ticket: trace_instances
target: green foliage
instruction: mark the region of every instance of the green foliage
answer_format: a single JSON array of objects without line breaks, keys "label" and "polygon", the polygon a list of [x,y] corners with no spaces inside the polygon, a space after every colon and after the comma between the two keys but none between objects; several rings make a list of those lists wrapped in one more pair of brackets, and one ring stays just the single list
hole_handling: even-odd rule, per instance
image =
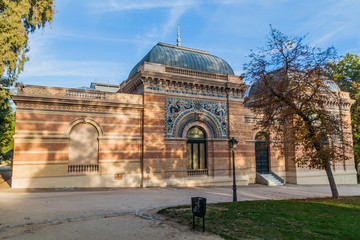
[{"label": "green foliage", "polygon": [[329,73],[330,77],[336,80],[342,91],[346,91],[350,93],[350,97],[356,101],[351,108],[352,126],[352,130],[354,146],[354,154],[357,165],[360,163],[360,59],[358,55],[347,53],[341,60],[337,62],[329,63],[330,68]]},{"label": "green foliage", "polygon": [[[45,24],[52,21],[54,12],[54,0],[0,0],[0,70],[1,84],[6,87],[13,86],[16,82],[18,74],[24,69],[24,63],[29,60],[26,54],[29,50],[28,41],[29,33],[33,33],[38,28],[45,27]],[[12,137],[14,133],[15,115],[11,107],[10,92],[0,88],[0,160],[11,158],[10,153],[13,148],[13,141]]]},{"label": "green foliage", "polygon": [[[337,199],[320,199],[298,200],[272,201],[251,201],[227,203],[208,204],[206,216],[206,231],[219,235],[225,239],[357,239],[360,234],[360,230],[358,226],[358,217],[360,213],[360,197],[348,197]],[[164,215],[190,227],[192,226],[191,206],[178,207],[161,210],[159,213]],[[200,230],[201,226],[200,221],[195,227]]]},{"label": "green foliage", "polygon": [[337,81],[343,91],[351,92],[350,93],[353,99],[358,92],[360,81],[360,59],[358,55],[347,53],[344,58],[337,62],[329,63],[330,67],[329,71],[329,75]]},{"label": "green foliage", "polygon": [[[257,52],[252,51],[250,55],[250,62],[245,67],[247,79],[254,82],[250,90],[251,94],[245,100],[246,104],[259,118],[255,126],[262,131],[271,133],[273,139],[280,143],[285,142],[296,150],[305,153],[301,155],[295,155],[294,160],[299,164],[322,169],[331,162],[342,161],[346,158],[344,151],[345,144],[343,140],[340,144],[335,144],[335,140],[329,145],[330,139],[340,139],[344,137],[344,127],[340,118],[341,100],[336,92],[331,90],[331,83],[324,78],[328,62],[336,56],[335,48],[322,49],[314,48],[304,41],[304,37],[288,36],[275,29],[271,28],[265,47]],[[329,111],[329,102],[336,104],[337,112]]]},{"label": "green foliage", "polygon": [[6,75],[8,83],[12,85],[16,82],[17,75],[23,70],[24,64],[29,58],[25,55],[29,51],[28,38],[29,33],[32,33],[38,28],[44,27],[46,23],[52,21],[54,12],[54,4],[53,0],[0,0],[0,77],[5,76]]},{"label": "green foliage", "polygon": [[[0,160],[7,160],[11,158],[11,151],[14,146],[13,136],[15,128],[15,114],[11,106],[11,97],[10,99],[11,94],[8,90],[0,89]],[[1,80],[0,83],[4,86],[9,86],[6,80]]]},{"label": "green foliage", "polygon": [[322,50],[304,42],[304,37],[288,36],[271,27],[267,40],[267,44],[258,51],[252,51],[249,56],[250,60],[244,67],[246,71],[245,77],[253,82],[248,95],[244,102],[259,119],[256,124],[256,128],[262,131],[270,133],[274,144],[280,147],[284,144],[290,160],[294,159],[297,164],[312,168],[325,169],[333,195],[336,199],[338,194],[331,167],[335,162],[346,161],[349,157],[346,153],[352,150],[351,142],[346,140],[351,136],[350,131],[346,131],[351,125],[344,124],[342,110],[345,104],[351,103],[346,98],[342,98],[334,82],[324,77],[328,70],[328,62],[336,57],[336,50],[332,47]]}]

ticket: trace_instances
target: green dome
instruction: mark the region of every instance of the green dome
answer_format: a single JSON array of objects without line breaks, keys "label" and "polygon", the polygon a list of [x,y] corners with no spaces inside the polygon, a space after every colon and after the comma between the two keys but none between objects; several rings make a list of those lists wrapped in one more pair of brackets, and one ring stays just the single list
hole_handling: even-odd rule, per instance
[{"label": "green dome", "polygon": [[158,43],[149,51],[141,61],[134,66],[129,75],[129,77],[135,72],[140,65],[144,62],[156,63],[176,67],[194,70],[223,74],[230,75],[234,75],[233,70],[227,62],[220,58],[212,55],[208,52],[167,44],[162,43]]}]

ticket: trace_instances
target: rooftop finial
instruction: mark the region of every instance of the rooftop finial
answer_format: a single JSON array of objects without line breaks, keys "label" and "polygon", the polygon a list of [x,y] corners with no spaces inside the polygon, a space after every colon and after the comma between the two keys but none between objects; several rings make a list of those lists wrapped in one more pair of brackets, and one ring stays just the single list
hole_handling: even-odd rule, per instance
[{"label": "rooftop finial", "polygon": [[181,45],[180,42],[181,41],[180,36],[180,28],[178,24],[178,28],[177,39],[177,46],[180,46]]}]

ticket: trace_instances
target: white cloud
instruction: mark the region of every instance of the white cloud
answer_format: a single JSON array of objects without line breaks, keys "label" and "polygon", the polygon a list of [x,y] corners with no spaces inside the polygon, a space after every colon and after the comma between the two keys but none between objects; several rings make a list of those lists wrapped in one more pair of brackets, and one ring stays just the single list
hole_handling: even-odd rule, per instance
[{"label": "white cloud", "polygon": [[[152,6],[153,8],[158,7],[166,7],[170,8],[168,17],[166,22],[161,26],[152,28],[147,32],[137,36],[136,40],[138,43],[138,54],[143,55],[145,50],[149,49],[152,46],[159,41],[164,41],[172,30],[177,29],[177,24],[179,24],[181,18],[184,14],[187,11],[191,8],[197,6],[199,2],[192,0],[182,0],[171,2],[160,1],[155,1]],[[174,43],[176,39],[176,35],[174,35]],[[160,2],[164,2],[161,5]]]},{"label": "white cloud", "polygon": [[345,26],[342,26],[338,28],[333,30],[334,31],[328,32],[319,38],[314,42],[314,45],[320,45],[320,44],[328,42],[331,38],[333,38],[343,30],[345,29]]},{"label": "white cloud", "polygon": [[[26,84],[29,79],[30,83],[36,79],[41,78],[62,78],[65,80],[72,78],[84,78],[92,81],[97,78],[99,81],[114,81],[119,82],[120,79],[124,79],[128,77],[123,74],[123,69],[129,68],[128,64],[125,64],[120,62],[108,61],[92,61],[82,60],[78,61],[69,59],[70,60],[61,60],[56,58],[52,49],[52,44],[50,39],[53,37],[59,38],[57,34],[43,34],[36,33],[30,36],[30,53],[29,51],[30,61],[25,63],[24,71],[19,76],[20,81],[24,81]],[[75,36],[71,34],[60,34],[60,36],[71,37]],[[119,39],[107,39],[110,41],[116,41]],[[86,36],[79,35],[78,37],[86,38]],[[98,79],[101,75],[102,79]],[[100,39],[99,40],[104,41],[104,39]]]},{"label": "white cloud", "polygon": [[99,73],[104,72],[104,69],[111,69],[111,68],[115,69],[119,63],[102,61],[85,61],[63,60],[65,61],[57,60],[52,60],[48,59],[47,61],[43,61],[37,62],[32,63],[31,61],[27,63],[25,70],[22,75],[22,77],[52,76],[76,76],[80,77],[95,76],[99,75]]},{"label": "white cloud", "polygon": [[[184,6],[177,7],[173,7],[170,9],[170,13],[168,19],[168,20],[162,29],[162,33],[161,38],[163,39],[167,36],[170,31],[170,30],[175,29],[176,26],[179,22],[179,20],[184,13],[192,6],[190,5],[182,5]],[[175,35],[174,38],[175,40]]]},{"label": "white cloud", "polygon": [[313,29],[314,33],[313,35],[318,38],[314,42],[317,44],[326,44],[324,45],[332,44],[335,40],[347,38],[359,39],[358,29],[360,28],[360,22],[356,20],[358,18],[359,2],[357,1],[343,0],[345,1],[331,1],[328,3],[319,6],[319,11],[307,21],[303,25],[303,29]]},{"label": "white cloud", "polygon": [[48,30],[46,34],[44,34],[40,32],[36,32],[35,34],[31,34],[29,37],[29,42],[30,50],[28,54],[30,57],[31,58],[33,56],[41,56],[45,54],[50,46],[48,39],[49,40]]},{"label": "white cloud", "polygon": [[109,1],[99,3],[99,2],[95,3],[93,6],[94,10],[98,13],[105,12],[122,11],[133,10],[141,10],[157,8],[168,8],[181,7],[185,6],[192,5],[194,1],[192,0],[171,1],[163,0],[151,0],[153,1],[145,0],[107,0]]},{"label": "white cloud", "polygon": [[[145,50],[147,50],[157,42],[160,41],[164,41],[172,30],[176,29],[177,24],[179,24],[181,18],[186,11],[203,3],[203,1],[199,0],[151,0],[153,1],[145,0],[106,0],[108,1],[100,2],[97,1],[89,5],[93,13],[98,14],[103,14],[109,12],[133,11],[138,10],[146,10],[157,9],[161,8],[168,9],[168,15],[165,22],[161,25],[149,28],[148,32],[143,32],[135,37],[135,42],[138,46],[138,55],[143,55]],[[177,37],[174,34],[174,43]]]},{"label": "white cloud", "polygon": [[76,34],[68,32],[57,32],[55,33],[49,33],[48,35],[49,37],[53,37],[59,39],[59,38],[72,39],[82,39],[95,41],[104,42],[110,42],[129,43],[136,43],[136,40],[132,39],[120,38],[113,37],[115,38],[109,37],[100,37],[92,35],[88,35]]},{"label": "white cloud", "polygon": [[268,7],[270,7],[274,5],[275,4],[280,4],[280,3],[288,1],[289,0],[270,0],[272,1],[266,0],[213,0],[211,1],[219,5],[242,5],[251,4],[259,6]]},{"label": "white cloud", "polygon": [[[115,84],[119,84],[122,80],[127,78],[127,76],[122,69],[127,69],[129,65],[120,62],[102,61],[85,61],[63,60],[53,60],[49,59],[36,62],[35,61],[31,61],[26,64],[24,72],[20,74],[19,80],[27,84],[35,84],[55,86],[63,86],[67,85],[72,87],[76,87],[82,85],[88,85],[94,81]],[[60,79],[57,81],[47,81],[39,84],[39,79]]]}]

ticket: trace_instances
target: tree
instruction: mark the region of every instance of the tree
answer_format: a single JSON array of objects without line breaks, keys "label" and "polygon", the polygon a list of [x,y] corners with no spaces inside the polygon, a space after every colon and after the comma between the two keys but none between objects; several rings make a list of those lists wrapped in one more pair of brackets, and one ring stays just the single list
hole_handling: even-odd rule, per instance
[{"label": "tree", "polygon": [[[18,75],[24,68],[24,64],[29,58],[25,55],[29,51],[28,40],[29,34],[34,32],[38,28],[42,28],[47,23],[52,21],[54,12],[54,4],[53,0],[0,0],[0,72],[1,84],[6,87],[13,86],[16,82]],[[12,136],[14,132],[14,113],[11,107],[10,91],[0,88],[0,158],[7,158],[6,153],[13,149],[13,143]]]},{"label": "tree", "polygon": [[[337,161],[341,161],[348,158],[346,152],[350,146],[344,141],[346,132],[346,125],[343,125],[341,107],[342,101],[338,88],[334,82],[323,77],[327,70],[327,63],[335,57],[336,52],[333,46],[323,51],[303,42],[305,37],[287,36],[272,27],[267,37],[267,45],[258,51],[251,51],[249,63],[244,66],[246,79],[255,80],[249,90],[245,103],[260,118],[255,127],[271,134],[276,142],[282,142],[289,148],[293,149],[291,156],[298,165],[306,166],[310,168],[325,169],[330,185],[333,197],[337,198],[339,196],[332,172],[331,166]],[[329,103],[337,107],[338,111],[334,112],[329,109]]]},{"label": "tree", "polygon": [[[14,144],[12,136],[13,136],[15,128],[15,115],[13,110],[11,106],[10,93],[9,91],[5,90],[0,90],[0,146],[0,163],[2,159],[3,160],[7,160],[11,158],[10,153],[13,148]],[[7,81],[1,79],[0,83],[4,86],[8,87]]]},{"label": "tree", "polygon": [[18,74],[23,70],[24,64],[29,58],[25,55],[29,50],[28,41],[29,33],[33,33],[38,28],[44,27],[46,23],[52,21],[54,12],[54,4],[53,0],[0,0],[0,77],[6,76],[7,82],[12,85],[15,84]]},{"label": "tree", "polygon": [[336,62],[329,63],[330,68],[329,71],[329,76],[335,80],[339,85],[342,91],[346,91],[350,93],[350,97],[356,101],[351,107],[352,129],[355,162],[355,166],[359,175],[360,171],[359,167],[360,159],[360,59],[358,55],[347,53],[340,61]]}]

